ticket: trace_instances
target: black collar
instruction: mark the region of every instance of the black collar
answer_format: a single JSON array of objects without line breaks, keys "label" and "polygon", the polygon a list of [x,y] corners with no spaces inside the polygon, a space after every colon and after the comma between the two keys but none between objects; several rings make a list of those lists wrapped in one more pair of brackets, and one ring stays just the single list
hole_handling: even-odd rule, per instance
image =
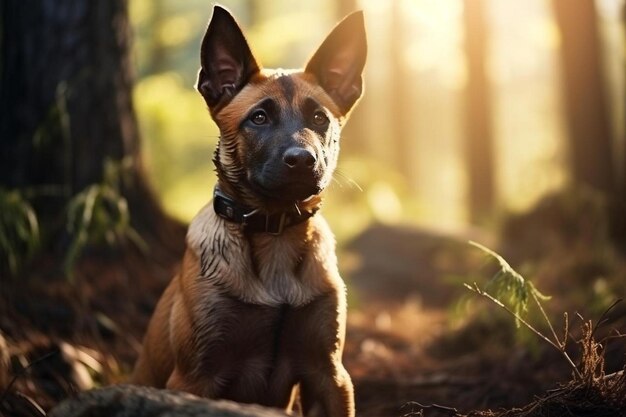
[{"label": "black collar", "polygon": [[228,221],[240,224],[244,230],[256,233],[267,233],[275,235],[280,235],[285,228],[301,223],[313,216],[317,210],[309,211],[298,211],[296,207],[292,210],[269,215],[262,212],[260,210],[245,206],[239,203],[226,195],[216,186],[214,190],[213,205],[216,214]]}]

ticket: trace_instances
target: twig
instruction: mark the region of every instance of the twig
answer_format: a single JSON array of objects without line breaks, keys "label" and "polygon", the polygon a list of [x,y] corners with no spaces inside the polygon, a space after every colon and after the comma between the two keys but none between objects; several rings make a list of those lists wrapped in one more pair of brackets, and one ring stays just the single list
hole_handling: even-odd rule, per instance
[{"label": "twig", "polygon": [[510,314],[517,320],[523,324],[540,338],[559,351],[570,365],[578,377],[582,377],[578,369],[569,356],[557,343],[561,344],[557,339],[556,344],[542,333],[536,329],[519,315],[510,309],[499,300],[488,293],[480,289],[474,281],[473,287],[467,284],[464,284],[468,289],[488,299],[498,306],[500,307]]},{"label": "twig", "polygon": [[596,325],[593,327],[591,336],[593,337],[598,329],[608,321],[608,317],[607,317],[611,310],[613,310],[617,305],[623,301],[623,299],[619,298],[618,298],[603,312],[598,321]]},{"label": "twig", "polygon": [[531,293],[534,301],[541,313],[544,319],[548,325],[551,331],[556,342],[558,343],[561,350],[564,350],[565,346],[565,343],[560,342],[555,330],[544,309],[542,305],[538,299],[534,291]]},{"label": "twig", "polygon": [[23,376],[27,371],[37,364],[59,353],[59,350],[57,349],[46,354],[38,358],[31,362],[25,367],[21,369],[18,373],[16,373],[5,389],[0,397],[0,407],[3,403],[6,398],[12,387],[19,377]]},{"label": "twig", "polygon": [[403,407],[403,408],[407,406],[408,405],[413,405],[419,407],[423,409],[434,409],[445,412],[446,413],[450,416],[458,416],[459,414],[458,410],[455,408],[440,405],[436,404],[424,405],[418,402],[412,401],[411,402],[407,402]]}]

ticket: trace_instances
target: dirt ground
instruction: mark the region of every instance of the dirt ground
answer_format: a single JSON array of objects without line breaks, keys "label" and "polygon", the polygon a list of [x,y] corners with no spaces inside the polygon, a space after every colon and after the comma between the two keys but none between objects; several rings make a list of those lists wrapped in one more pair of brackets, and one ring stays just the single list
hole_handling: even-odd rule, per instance
[{"label": "dirt ground", "polygon": [[[357,415],[365,417],[413,415],[425,406],[436,404],[466,412],[472,410],[519,406],[569,380],[573,372],[558,353],[526,333],[517,331],[513,320],[496,307],[472,297],[462,284],[490,274],[483,255],[469,246],[466,241],[471,238],[492,246],[496,240],[475,231],[453,236],[409,227],[373,226],[340,250],[340,266],[348,282],[350,310],[344,361],[355,383]],[[35,416],[32,406],[47,410],[72,393],[90,388],[124,381],[137,355],[142,335],[155,303],[176,266],[150,260],[140,253],[103,251],[88,254],[78,268],[74,282],[69,283],[51,268],[53,259],[39,260],[28,280],[3,281],[0,300],[0,384],[5,413],[9,403],[15,416]],[[542,281],[536,284],[553,296],[550,312],[559,324],[562,311],[569,309],[573,318],[576,310],[588,318],[598,318],[603,304],[594,299],[581,306],[578,286],[598,285],[572,280],[565,291],[558,277],[573,271],[568,259],[561,259],[559,267],[534,267]],[[606,347],[606,373],[623,369],[625,348],[623,338]],[[626,309],[621,305],[612,310],[601,332],[626,331]],[[426,416],[452,415],[443,407],[425,408]],[[614,264],[610,274],[623,274],[626,269]],[[572,357],[578,357],[576,342],[570,344]],[[587,270],[597,274],[590,260]],[[571,332],[575,340],[577,329],[573,324]]]}]

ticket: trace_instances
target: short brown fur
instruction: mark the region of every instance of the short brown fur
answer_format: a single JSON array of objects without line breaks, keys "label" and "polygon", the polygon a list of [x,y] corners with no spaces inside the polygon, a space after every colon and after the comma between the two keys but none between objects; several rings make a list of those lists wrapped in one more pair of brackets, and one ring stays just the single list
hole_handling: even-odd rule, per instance
[{"label": "short brown fur", "polygon": [[[180,271],[172,280],[158,303],[145,336],[143,348],[131,379],[133,383],[176,389],[211,398],[220,398],[291,409],[295,392],[299,387],[303,413],[308,416],[346,417],[355,415],[352,382],[341,361],[345,333],[346,307],[345,287],[337,268],[334,238],[324,219],[318,213],[301,223],[286,229],[279,235],[246,232],[239,224],[224,220],[207,204],[191,222],[187,237],[187,248]],[[205,97],[221,135],[215,159],[220,190],[248,206],[258,208],[266,213],[279,212],[295,205],[302,211],[317,210],[322,201],[319,194],[290,203],[255,193],[249,186],[248,155],[258,151],[256,142],[246,139],[247,132],[242,126],[251,110],[262,100],[270,97],[284,110],[298,109],[305,100],[313,100],[329,113],[329,125],[324,134],[315,135],[308,129],[302,129],[292,138],[300,146],[307,146],[325,157],[319,169],[323,171],[321,182],[328,181],[336,163],[340,130],[352,105],[341,107],[342,97],[335,98],[321,85],[319,73],[257,70],[227,101],[211,92],[203,92],[202,75],[198,87]],[[224,10],[216,8],[213,19]]]}]

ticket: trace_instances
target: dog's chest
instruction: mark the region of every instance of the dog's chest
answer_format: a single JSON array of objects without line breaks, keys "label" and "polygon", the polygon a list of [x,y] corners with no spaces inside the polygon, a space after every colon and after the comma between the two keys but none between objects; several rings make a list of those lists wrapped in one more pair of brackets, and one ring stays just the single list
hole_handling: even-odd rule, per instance
[{"label": "dog's chest", "polygon": [[331,297],[323,296],[303,307],[293,307],[285,305],[274,307],[249,304],[229,296],[219,296],[213,300],[210,308],[212,315],[207,317],[204,326],[197,331],[201,349],[200,372],[211,377],[212,391],[220,397],[243,402],[253,402],[276,406],[284,406],[292,387],[310,367],[316,352],[327,351],[338,341],[338,327],[336,315],[336,306]]},{"label": "dog's chest", "polygon": [[345,296],[343,284],[337,271],[332,234],[325,221],[319,216],[309,219],[308,228],[290,228],[278,237],[267,235],[249,237],[239,232],[234,226],[216,215],[209,205],[193,220],[188,233],[188,245],[197,257],[199,274],[189,274],[185,286],[185,295],[192,306],[193,339],[197,377],[206,380],[207,396],[284,407],[289,399],[291,387],[312,370],[329,364],[316,364],[314,360],[324,357],[320,352],[333,352],[338,348],[345,318]]}]

